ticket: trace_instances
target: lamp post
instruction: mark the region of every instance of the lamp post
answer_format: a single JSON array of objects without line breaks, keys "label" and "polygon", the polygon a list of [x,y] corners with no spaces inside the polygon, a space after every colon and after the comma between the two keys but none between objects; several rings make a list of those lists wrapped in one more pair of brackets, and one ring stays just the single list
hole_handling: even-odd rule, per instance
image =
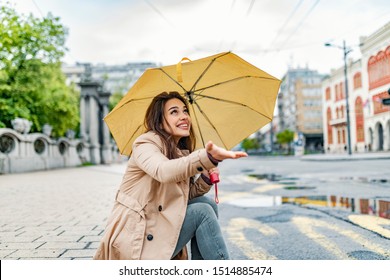
[{"label": "lamp post", "polygon": [[344,39],[343,41],[343,46],[340,46],[334,45],[330,43],[325,43],[326,48],[327,47],[334,47],[339,48],[343,50],[344,65],[344,69],[345,89],[346,111],[347,134],[348,148],[348,154],[350,155],[352,154],[351,145],[350,121],[349,110],[349,95],[348,88],[347,67],[347,55],[353,50],[351,49],[346,47],[346,43]]}]

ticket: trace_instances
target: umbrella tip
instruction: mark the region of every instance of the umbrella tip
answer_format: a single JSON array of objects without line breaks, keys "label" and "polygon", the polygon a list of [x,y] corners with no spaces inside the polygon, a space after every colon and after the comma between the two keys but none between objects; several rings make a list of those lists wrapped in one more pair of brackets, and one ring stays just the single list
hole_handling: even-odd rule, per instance
[{"label": "umbrella tip", "polygon": [[193,96],[193,92],[186,92],[185,95],[190,104],[193,104],[194,101]]}]

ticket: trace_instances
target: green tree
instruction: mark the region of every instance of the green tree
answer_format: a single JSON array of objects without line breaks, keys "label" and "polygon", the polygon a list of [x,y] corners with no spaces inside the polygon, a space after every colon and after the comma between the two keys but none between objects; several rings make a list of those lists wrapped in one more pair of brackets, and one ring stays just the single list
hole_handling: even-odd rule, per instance
[{"label": "green tree", "polygon": [[294,137],[294,132],[290,130],[287,129],[283,131],[276,134],[277,141],[278,143],[285,147],[287,147],[288,153],[290,153],[290,143],[293,141]]},{"label": "green tree", "polygon": [[67,31],[65,27],[59,23],[59,19],[49,14],[43,18],[37,18],[32,15],[26,16],[20,15],[12,8],[6,5],[0,8],[0,127],[11,127],[11,120],[17,117],[25,118],[33,122],[32,131],[41,131],[42,126],[47,123],[53,126],[53,136],[62,136],[69,129],[76,129],[79,122],[79,94],[74,88],[66,85],[64,76],[61,70],[61,59],[66,51],[65,42]]},{"label": "green tree", "polygon": [[260,145],[257,139],[258,138],[247,138],[243,140],[241,145],[243,149],[247,152],[248,150],[257,149],[261,146]]},{"label": "green tree", "polygon": [[124,96],[121,92],[115,92],[110,96],[109,101],[109,110],[111,111],[119,102]]}]

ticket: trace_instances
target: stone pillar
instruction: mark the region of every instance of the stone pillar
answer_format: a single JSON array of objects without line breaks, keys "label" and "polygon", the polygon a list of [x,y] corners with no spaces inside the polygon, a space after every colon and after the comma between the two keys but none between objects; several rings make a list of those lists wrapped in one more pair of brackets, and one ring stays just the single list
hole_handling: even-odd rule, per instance
[{"label": "stone pillar", "polygon": [[108,109],[109,102],[109,98],[111,94],[110,92],[100,91],[99,93],[99,97],[100,109],[102,114],[100,120],[102,136],[101,139],[101,160],[104,164],[113,162],[112,161],[112,153],[110,137],[110,132],[108,126],[104,123],[103,119],[109,112],[109,107]]},{"label": "stone pillar", "polygon": [[91,77],[91,70],[90,65],[86,64],[86,71],[83,79],[79,84],[81,90],[80,99],[80,131],[83,141],[89,143],[90,162],[94,164],[109,163],[112,161],[111,145],[110,138],[110,133],[108,128],[104,122],[103,117],[108,114],[108,106],[111,93],[102,90],[103,84],[97,81],[93,81]]},{"label": "stone pillar", "polygon": [[101,162],[100,152],[99,129],[99,107],[98,90],[101,86],[101,84],[95,81],[85,80],[79,83],[81,90],[80,99],[81,97],[80,106],[80,129],[82,140],[90,144],[89,148],[90,150],[90,159],[91,163],[96,164],[100,164]]}]

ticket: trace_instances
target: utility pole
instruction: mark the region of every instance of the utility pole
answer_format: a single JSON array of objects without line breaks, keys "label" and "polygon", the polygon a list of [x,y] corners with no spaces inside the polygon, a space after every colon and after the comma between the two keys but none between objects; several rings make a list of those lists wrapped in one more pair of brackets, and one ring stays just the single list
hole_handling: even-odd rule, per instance
[{"label": "utility pole", "polygon": [[345,40],[343,40],[343,47],[339,46],[328,43],[325,43],[325,46],[330,47],[334,47],[339,48],[343,50],[344,67],[345,91],[346,111],[346,116],[347,136],[347,142],[348,154],[350,155],[352,154],[351,143],[350,121],[349,97],[348,81],[347,70],[347,56],[352,50],[349,48],[347,48]]}]

